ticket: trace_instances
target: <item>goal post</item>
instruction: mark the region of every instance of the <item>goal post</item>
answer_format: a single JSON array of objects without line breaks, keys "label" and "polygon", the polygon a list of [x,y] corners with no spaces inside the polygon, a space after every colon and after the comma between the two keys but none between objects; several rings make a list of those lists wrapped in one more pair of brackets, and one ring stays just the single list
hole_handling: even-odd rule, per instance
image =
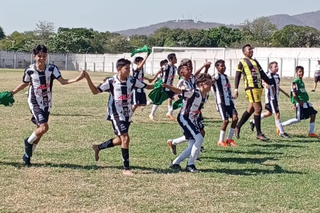
[{"label": "goal post", "polygon": [[[178,65],[183,58],[188,58],[192,60],[193,62],[193,67],[194,71],[201,67],[206,61],[209,61],[213,63],[219,59],[221,59],[225,60],[225,48],[207,47],[203,48],[191,47],[152,47],[150,70],[152,75],[160,68],[160,61],[167,59],[167,55],[171,53],[175,53],[178,59],[177,64]],[[214,70],[214,66],[211,66],[209,73],[213,74]]]}]

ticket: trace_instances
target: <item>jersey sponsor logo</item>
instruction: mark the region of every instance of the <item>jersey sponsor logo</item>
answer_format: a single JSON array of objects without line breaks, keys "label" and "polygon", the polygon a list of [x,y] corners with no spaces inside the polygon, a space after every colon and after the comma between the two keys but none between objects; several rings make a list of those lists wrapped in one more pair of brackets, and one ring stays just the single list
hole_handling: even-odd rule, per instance
[{"label": "jersey sponsor logo", "polygon": [[119,100],[127,100],[131,99],[131,95],[129,94],[125,95],[121,95],[116,99]]},{"label": "jersey sponsor logo", "polygon": [[306,92],[305,88],[300,88],[299,90],[304,93],[305,92]]},{"label": "jersey sponsor logo", "polygon": [[37,89],[41,89],[42,90],[47,89],[51,86],[49,85],[51,84],[48,83],[40,85]]}]

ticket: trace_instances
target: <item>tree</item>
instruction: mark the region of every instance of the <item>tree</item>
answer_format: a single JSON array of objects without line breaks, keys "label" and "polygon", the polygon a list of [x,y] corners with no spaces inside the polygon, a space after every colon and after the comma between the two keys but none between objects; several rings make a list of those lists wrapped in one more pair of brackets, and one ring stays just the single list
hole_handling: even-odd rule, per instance
[{"label": "tree", "polygon": [[2,27],[0,25],[0,40],[6,37]]},{"label": "tree", "polygon": [[225,26],[221,26],[217,28],[212,28],[208,30],[208,35],[211,41],[211,46],[216,47],[230,47],[237,43],[241,42],[243,38],[243,33],[238,29],[229,28]]},{"label": "tree", "polygon": [[16,31],[9,36],[5,38],[7,39],[2,39],[0,42],[0,49],[10,51],[30,51],[30,49],[28,49],[26,45],[27,39],[26,35],[24,33],[20,33]]},{"label": "tree", "polygon": [[274,34],[277,30],[277,28],[275,24],[271,23],[269,19],[266,17],[261,17],[251,22],[247,20],[245,20],[245,22],[241,27],[245,37],[248,37],[245,39],[254,41],[262,46],[270,46],[271,44],[273,32]]},{"label": "tree", "polygon": [[51,35],[52,37],[55,33],[55,30],[54,23],[45,21],[38,21],[40,22],[36,24],[36,27],[34,31],[33,31],[35,36],[38,41],[39,45],[40,44],[48,45],[47,44],[48,41]]}]

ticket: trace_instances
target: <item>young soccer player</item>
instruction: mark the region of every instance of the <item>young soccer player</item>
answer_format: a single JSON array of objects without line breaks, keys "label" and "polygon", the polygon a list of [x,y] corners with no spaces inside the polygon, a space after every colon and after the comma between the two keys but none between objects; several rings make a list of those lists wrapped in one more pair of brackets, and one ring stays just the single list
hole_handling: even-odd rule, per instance
[{"label": "young soccer player", "polygon": [[[289,94],[280,88],[280,76],[277,74],[278,70],[278,64],[276,61],[272,61],[274,62],[269,63],[269,72],[267,72],[267,76],[271,79],[274,79],[275,83],[276,84],[270,86],[266,84],[264,84],[265,88],[265,109],[268,110],[263,113],[261,113],[261,119],[263,119],[269,117],[273,114],[274,114],[275,123],[277,131],[277,134],[281,136],[281,137],[288,138],[289,136],[288,134],[284,132],[284,128],[281,124],[280,117],[280,113],[278,103],[279,93],[281,92],[289,98]],[[255,131],[254,130],[255,125],[254,120],[250,120],[251,131]]]},{"label": "young soccer player", "polygon": [[204,73],[200,73],[196,78],[196,82],[197,88],[190,90],[183,90],[173,87],[169,85],[163,84],[164,87],[169,89],[177,94],[182,94],[182,96],[185,100],[183,106],[180,111],[178,117],[178,121],[183,131],[183,133],[188,140],[189,144],[187,148],[170,164],[170,168],[175,169],[181,169],[180,162],[189,157],[189,159],[185,171],[195,173],[201,172],[195,167],[195,160],[199,155],[201,145],[204,139],[200,132],[199,122],[198,118],[202,108],[205,103],[207,98],[207,94],[210,90],[212,84],[211,75]]},{"label": "young soccer player", "polygon": [[30,110],[33,116],[31,120],[36,126],[36,130],[27,138],[24,140],[25,148],[25,153],[22,158],[26,166],[31,166],[31,158],[36,147],[42,136],[48,131],[49,127],[48,123],[50,111],[52,104],[52,92],[53,80],[56,79],[63,85],[70,84],[78,81],[85,77],[85,73],[84,71],[76,78],[71,80],[65,79],[62,77],[58,67],[52,64],[46,64],[47,56],[47,50],[46,46],[42,45],[37,45],[33,50],[33,57],[36,63],[31,65],[24,71],[23,82],[12,91],[10,92],[14,95],[25,88],[25,87],[29,86],[28,98],[28,102]]},{"label": "young soccer player", "polygon": [[[226,68],[224,60],[219,60],[215,62],[215,67],[219,73],[214,74],[213,81],[212,90],[214,94],[216,101],[217,107],[220,113],[223,123],[220,132],[220,136],[217,145],[225,147],[229,146],[236,146],[235,141],[234,143],[233,137],[235,129],[238,119],[238,117],[231,91],[231,86],[228,77],[225,73]],[[225,142],[225,134],[227,126],[229,122],[230,116],[232,120],[231,127],[229,131],[227,138]]]},{"label": "young soccer player", "polygon": [[[165,59],[161,61],[160,62],[160,70],[155,74],[153,78],[149,79],[149,83],[153,82],[154,80],[158,78],[159,74],[161,79],[162,79],[164,70],[166,67],[168,63],[168,61],[169,60]],[[150,104],[152,103],[151,101]]]},{"label": "young soccer player", "polygon": [[314,76],[314,86],[312,90],[311,91],[311,92],[315,92],[317,86],[317,82],[320,81],[320,60],[317,60],[316,71],[315,69]]},{"label": "young soccer player", "polygon": [[[144,58],[143,58],[139,56],[135,58],[134,62],[133,73],[133,77],[139,79],[142,83],[144,79],[150,81],[150,79],[144,76],[144,68],[143,68],[146,61],[150,54],[149,54]],[[147,103],[146,96],[145,92],[143,88],[142,89],[138,88],[134,88],[133,93],[133,99],[132,97],[133,102],[133,106],[132,111],[134,112],[138,106],[140,106],[142,111],[143,109],[143,108],[146,104]]]},{"label": "young soccer player", "polygon": [[294,124],[299,122],[302,120],[310,118],[309,131],[308,136],[311,137],[317,137],[319,136],[314,133],[315,126],[315,122],[317,111],[313,108],[311,103],[309,102],[309,98],[308,94],[305,89],[305,85],[302,79],[304,74],[304,67],[298,65],[295,69],[297,77],[293,81],[291,87],[291,91],[290,98],[291,96],[291,101],[295,106],[296,114],[296,118],[292,119],[289,120],[282,123],[282,126],[286,126]]},{"label": "young soccer player", "polygon": [[[162,73],[162,79],[163,83],[167,84],[171,86],[173,85],[174,78],[177,70],[177,68],[175,65],[177,62],[176,54],[172,53],[167,56],[169,62],[164,69]],[[174,94],[173,92],[166,88],[164,88],[164,92],[166,92],[169,98],[168,99],[168,113],[165,115],[171,120],[175,120],[175,119],[172,114],[173,112],[172,102]],[[152,110],[150,116],[149,114],[149,119],[154,120],[154,116],[156,111],[158,107],[158,105],[153,104]]]},{"label": "young soccer player", "polygon": [[117,61],[116,65],[118,72],[117,74],[109,78],[106,78],[103,83],[96,87],[92,82],[90,77],[88,73],[86,73],[85,77],[87,80],[89,87],[91,91],[94,95],[98,94],[102,92],[109,92],[110,94],[108,103],[108,107],[107,120],[111,121],[114,131],[116,138],[112,138],[105,142],[98,145],[93,145],[92,147],[95,153],[95,158],[97,162],[99,159],[99,154],[100,150],[110,148],[116,146],[121,146],[121,149],[124,169],[123,174],[126,175],[134,175],[130,170],[129,159],[129,146],[130,138],[128,133],[132,115],[132,93],[134,88],[140,88],[153,89],[153,85],[147,85],[136,78],[130,76],[130,68],[131,62],[128,60],[122,58]]}]

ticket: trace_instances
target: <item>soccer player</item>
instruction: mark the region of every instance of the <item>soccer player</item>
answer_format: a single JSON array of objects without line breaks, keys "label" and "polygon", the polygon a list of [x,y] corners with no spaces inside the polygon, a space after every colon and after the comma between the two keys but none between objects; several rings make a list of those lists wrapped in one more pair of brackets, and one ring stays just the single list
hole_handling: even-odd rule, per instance
[{"label": "soccer player", "polygon": [[84,70],[77,78],[71,80],[65,79],[62,77],[58,67],[52,64],[46,64],[47,56],[47,50],[46,46],[42,45],[37,45],[33,50],[33,57],[36,63],[31,65],[24,71],[23,82],[10,92],[14,95],[25,88],[25,87],[29,86],[28,98],[28,102],[30,110],[33,116],[31,120],[36,126],[36,130],[27,138],[24,140],[25,148],[25,153],[22,158],[26,166],[31,166],[31,158],[36,147],[42,136],[48,131],[49,127],[48,123],[50,111],[52,104],[52,92],[53,80],[57,79],[62,85],[70,84],[78,81],[84,78],[85,74]]},{"label": "soccer player", "polygon": [[308,136],[317,138],[319,136],[318,135],[314,133],[315,126],[315,122],[317,111],[313,108],[311,103],[309,102],[309,98],[308,94],[305,89],[305,85],[302,79],[304,74],[304,67],[298,65],[295,69],[297,77],[293,81],[291,87],[291,91],[290,95],[291,99],[291,103],[295,105],[296,114],[296,118],[292,119],[289,120],[282,123],[282,126],[286,126],[294,124],[299,122],[302,120],[310,118],[309,131]]},{"label": "soccer player", "polygon": [[90,77],[88,73],[86,73],[85,77],[87,80],[89,87],[91,91],[94,95],[98,94],[102,92],[109,92],[110,94],[108,103],[108,107],[107,120],[111,121],[114,131],[116,138],[112,138],[105,142],[98,145],[93,145],[92,147],[95,153],[95,160],[98,161],[99,159],[99,154],[100,150],[110,148],[116,146],[121,146],[121,149],[124,169],[123,172],[124,175],[134,175],[130,170],[129,159],[129,146],[130,138],[128,133],[132,115],[132,94],[134,88],[140,88],[153,89],[153,85],[147,85],[136,78],[130,76],[130,68],[131,62],[128,60],[122,58],[117,61],[116,66],[118,73],[110,78],[106,78],[103,83],[96,87],[92,82]]},{"label": "soccer player", "polygon": [[312,90],[311,91],[311,92],[315,92],[317,86],[317,82],[320,81],[320,60],[317,60],[316,71],[315,69],[314,78],[314,86]]},{"label": "soccer player", "polygon": [[[284,129],[282,125],[281,126],[280,113],[278,103],[279,93],[281,92],[289,98],[289,94],[280,88],[280,76],[277,74],[278,70],[278,64],[276,61],[272,61],[274,62],[269,63],[269,72],[267,72],[267,76],[271,79],[274,79],[275,83],[275,85],[270,86],[266,84],[265,87],[265,109],[268,110],[261,114],[261,119],[263,119],[269,117],[273,114],[274,114],[275,123],[277,131],[277,134],[285,138],[289,138],[288,134],[284,132]],[[254,130],[255,125],[254,120],[250,120],[251,131],[255,131]]]},{"label": "soccer player", "polygon": [[[226,68],[224,60],[219,60],[215,62],[215,66],[218,72],[213,77],[213,81],[212,90],[214,94],[217,106],[217,108],[220,113],[223,123],[220,131],[220,135],[219,140],[217,144],[224,147],[231,146],[236,146],[235,141],[234,143],[233,137],[238,118],[237,112],[235,107],[234,102],[232,95],[230,82],[227,75],[225,73]],[[227,126],[229,122],[230,116],[232,120],[231,127],[229,131],[227,138],[225,142],[225,134]]]},{"label": "soccer player", "polygon": [[[150,81],[150,79],[144,76],[144,68],[143,68],[146,61],[150,54],[149,54],[144,58],[143,58],[139,56],[135,58],[134,62],[133,73],[133,77],[139,79],[142,83],[144,79]],[[132,98],[133,102],[133,106],[132,111],[134,112],[138,106],[140,106],[142,111],[143,109],[143,108],[146,104],[147,103],[146,96],[145,92],[143,88],[142,89],[138,88],[134,88],[133,92],[133,96]]]},{"label": "soccer player", "polygon": [[[177,62],[176,54],[172,53],[167,56],[169,62],[163,70],[161,78],[162,78],[163,83],[167,84],[171,86],[173,85],[174,78],[177,70],[177,68],[175,65]],[[173,112],[172,101],[174,97],[174,93],[168,89],[166,88],[164,88],[164,92],[166,92],[169,98],[168,99],[168,112],[166,115],[169,119],[174,121],[175,119],[172,114]],[[154,120],[154,116],[156,111],[158,107],[158,105],[153,104],[152,110],[150,116],[149,114],[149,119]]]},{"label": "soccer player", "polygon": [[189,143],[188,147],[170,164],[170,168],[175,169],[181,169],[180,162],[189,157],[189,159],[186,168],[186,172],[196,173],[200,172],[195,166],[195,160],[199,155],[199,154],[203,140],[204,139],[200,132],[199,121],[199,116],[202,108],[205,103],[207,98],[207,94],[210,90],[212,84],[211,75],[204,73],[200,73],[196,78],[196,82],[197,88],[190,90],[181,90],[177,88],[173,87],[169,85],[163,84],[164,87],[169,89],[177,94],[182,94],[182,96],[185,100],[183,106],[180,111],[178,117],[178,121],[183,131],[184,136],[188,139]]},{"label": "soccer player", "polygon": [[240,139],[240,131],[242,126],[250,117],[254,112],[254,117],[257,134],[257,139],[264,141],[270,140],[262,133],[261,128],[261,114],[262,108],[261,99],[263,87],[262,84],[262,79],[269,85],[275,85],[274,80],[268,78],[268,77],[263,70],[257,60],[252,58],[253,54],[253,50],[250,44],[246,44],[242,49],[242,51],[245,57],[239,61],[238,65],[235,79],[235,83],[234,98],[238,98],[238,89],[241,76],[243,73],[245,88],[246,96],[249,102],[248,108],[243,114],[235,129],[235,136]]}]

